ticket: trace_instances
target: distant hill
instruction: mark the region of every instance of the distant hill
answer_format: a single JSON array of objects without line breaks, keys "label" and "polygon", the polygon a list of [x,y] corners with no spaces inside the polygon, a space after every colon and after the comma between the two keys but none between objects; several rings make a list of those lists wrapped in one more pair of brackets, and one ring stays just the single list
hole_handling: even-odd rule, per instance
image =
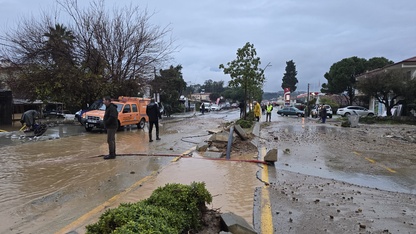
[{"label": "distant hill", "polygon": [[[264,101],[265,100],[272,100],[272,99],[276,100],[279,96],[283,96],[284,95],[284,91],[280,91],[276,92],[264,92],[262,97]],[[308,93],[305,91],[296,91],[292,93],[291,92],[291,97],[296,96],[303,93]]]},{"label": "distant hill", "polygon": [[282,91],[278,91],[280,92],[264,92],[262,98],[264,100],[270,100],[274,99],[276,100],[279,96],[283,96],[284,92]]}]

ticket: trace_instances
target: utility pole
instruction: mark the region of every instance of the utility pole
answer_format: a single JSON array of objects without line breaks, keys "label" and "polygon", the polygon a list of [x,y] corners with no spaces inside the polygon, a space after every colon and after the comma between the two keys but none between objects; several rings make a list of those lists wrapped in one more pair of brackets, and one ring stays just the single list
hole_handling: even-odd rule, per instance
[{"label": "utility pole", "polygon": [[309,95],[310,97],[310,85],[308,82],[307,91],[307,114],[306,112],[307,116],[308,118],[310,114]]}]

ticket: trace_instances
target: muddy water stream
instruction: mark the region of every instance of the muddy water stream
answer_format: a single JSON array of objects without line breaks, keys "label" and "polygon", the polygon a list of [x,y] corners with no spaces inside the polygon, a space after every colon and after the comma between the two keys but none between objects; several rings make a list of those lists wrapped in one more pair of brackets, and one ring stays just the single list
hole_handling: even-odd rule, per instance
[{"label": "muddy water stream", "polygon": [[[46,134],[39,138],[24,137],[24,133],[2,133],[0,153],[0,217],[3,221],[0,229],[0,233],[28,233],[24,230],[37,230],[41,233],[48,233],[60,226],[69,219],[79,216],[124,190],[132,184],[169,162],[170,158],[166,157],[120,157],[115,160],[103,160],[99,155],[107,154],[108,151],[105,134],[97,133],[79,135],[78,131],[83,131],[82,126],[61,126],[54,128],[49,128]],[[149,148],[147,134],[144,130],[119,131],[116,136],[117,146],[117,152],[128,154],[154,152],[155,148]],[[50,222],[44,217],[50,217]]]},{"label": "muddy water stream", "polygon": [[[42,137],[31,137],[21,132],[0,133],[0,217],[2,221],[0,233],[54,233],[128,188],[136,182],[167,165],[173,157],[151,156],[134,156],[134,154],[154,154],[179,155],[195,146],[194,142],[201,142],[208,138],[207,130],[219,128],[222,123],[238,118],[238,111],[224,111],[191,118],[175,119],[173,121],[163,120],[161,124],[161,141],[156,141],[149,144],[147,128],[141,130],[136,128],[119,131],[116,136],[117,154],[125,154],[125,156],[119,156],[114,160],[103,160],[100,156],[108,153],[106,134],[98,132],[86,133],[82,126],[64,125],[50,127]],[[254,187],[261,185],[254,175],[258,169],[255,164],[243,166],[243,164],[218,162],[194,159],[181,159],[179,163],[167,167],[164,172],[143,185],[139,192],[143,199],[159,186],[169,183],[189,183],[193,181],[206,181],[208,190],[214,195],[213,208],[223,208],[222,211],[232,211],[240,214],[250,222],[252,218],[252,199]],[[128,202],[135,202],[141,197],[136,194],[133,198],[126,197]],[[246,167],[251,168],[249,174]],[[187,137],[188,142],[182,140]]]}]

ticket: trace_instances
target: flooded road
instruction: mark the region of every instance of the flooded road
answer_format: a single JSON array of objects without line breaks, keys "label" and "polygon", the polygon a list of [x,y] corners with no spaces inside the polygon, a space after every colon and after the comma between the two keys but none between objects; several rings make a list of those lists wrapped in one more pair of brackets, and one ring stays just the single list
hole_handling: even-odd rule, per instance
[{"label": "flooded road", "polygon": [[[275,139],[272,143],[266,143],[269,148],[277,145],[279,158],[276,164],[276,170],[287,170],[304,174],[339,180],[358,185],[392,191],[416,194],[416,174],[411,172],[416,171],[416,160],[415,143],[395,139],[389,136],[398,132],[399,126],[362,126],[358,128],[343,128],[334,123],[320,124],[314,120],[303,118],[291,118],[278,116],[279,125],[265,126],[263,136]],[[411,126],[409,131],[415,128]]]},{"label": "flooded road", "polygon": [[[252,218],[253,190],[263,184],[255,177],[259,167],[255,164],[242,164],[238,162],[223,162],[199,160],[202,156],[195,154],[195,158],[182,158],[178,164],[169,163],[172,158],[167,156],[182,154],[208,138],[207,130],[221,129],[224,123],[236,120],[239,114],[238,110],[209,113],[182,118],[163,119],[161,123],[161,141],[156,141],[149,144],[147,129],[128,128],[116,133],[117,154],[122,155],[113,160],[103,160],[100,156],[108,153],[106,134],[99,132],[86,133],[84,127],[77,125],[60,125],[48,128],[47,132],[39,138],[29,137],[20,132],[0,132],[0,217],[2,221],[0,233],[54,233],[128,188],[145,177],[164,168],[163,172],[140,187],[140,195],[126,196],[124,202],[132,202],[148,197],[154,189],[167,183],[183,183],[188,184],[193,181],[205,181],[214,198],[212,208],[223,207],[223,212],[234,211],[250,222]],[[274,177],[279,177],[279,171],[284,170],[348,182],[359,185],[415,194],[416,174],[414,144],[386,137],[395,133],[395,129],[362,127],[355,129],[349,128],[345,129],[330,123],[323,125],[304,118],[291,118],[272,116],[272,124],[262,122],[260,141],[267,149],[278,148],[278,160],[275,164],[276,173]],[[254,155],[250,155],[245,159],[252,159]]]},{"label": "flooded road", "polygon": [[[62,225],[59,220],[65,223],[69,212],[74,217],[79,216],[124,190],[132,184],[168,163],[171,158],[167,157],[119,157],[115,160],[105,160],[97,156],[109,153],[106,141],[106,135],[98,132],[86,134],[82,126],[60,126],[48,129],[44,135],[38,138],[24,137],[24,133],[2,133],[0,152],[0,192],[0,217],[3,221],[0,229],[0,233],[28,233],[21,230],[37,230],[41,233],[47,233]],[[162,144],[149,145],[147,134],[144,130],[133,129],[118,132],[116,137],[117,145],[117,153],[133,154],[141,153],[170,152]],[[38,223],[38,215],[43,217]],[[47,217],[52,219],[48,222]]]},{"label": "flooded road", "polygon": [[[106,134],[99,131],[87,133],[82,126],[73,124],[52,126],[41,137],[32,137],[30,133],[15,131],[0,133],[0,217],[3,221],[0,227],[0,233],[53,233],[116,195],[121,193],[138,181],[162,168],[170,162],[173,157],[183,153],[208,137],[207,130],[220,127],[222,123],[238,118],[238,111],[227,111],[185,118],[163,119],[161,123],[161,141],[148,142],[148,129],[127,128],[117,132],[116,137],[117,156],[116,160],[103,160],[102,155],[108,154],[108,146],[106,142]],[[175,177],[166,178],[166,183]],[[149,193],[157,188],[149,188]],[[187,141],[183,141],[183,137],[187,137]]]}]

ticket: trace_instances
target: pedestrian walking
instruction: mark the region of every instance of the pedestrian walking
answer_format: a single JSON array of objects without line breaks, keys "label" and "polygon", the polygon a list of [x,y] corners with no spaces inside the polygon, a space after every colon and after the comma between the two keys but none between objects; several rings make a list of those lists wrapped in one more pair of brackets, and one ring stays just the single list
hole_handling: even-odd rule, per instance
[{"label": "pedestrian walking", "polygon": [[253,102],[254,106],[254,115],[256,119],[257,122],[259,122],[261,115],[261,108],[260,104],[256,101]]},{"label": "pedestrian walking", "polygon": [[266,107],[266,123],[267,121],[271,122],[271,115],[273,108],[273,106],[269,101]]},{"label": "pedestrian walking", "polygon": [[146,114],[148,115],[149,121],[149,142],[153,142],[152,137],[153,124],[154,126],[155,124],[156,132],[156,140],[161,140],[161,138],[159,136],[159,127],[158,120],[162,118],[159,107],[157,103],[154,102],[156,101],[152,98],[150,103],[147,105],[146,110]]},{"label": "pedestrian walking", "polygon": [[115,159],[116,157],[116,148],[115,135],[118,128],[118,115],[117,106],[111,102],[111,98],[109,96],[105,96],[103,102],[106,107],[105,113],[103,121],[104,121],[104,126],[107,132],[107,141],[109,149],[109,154],[104,157],[104,159]]}]

